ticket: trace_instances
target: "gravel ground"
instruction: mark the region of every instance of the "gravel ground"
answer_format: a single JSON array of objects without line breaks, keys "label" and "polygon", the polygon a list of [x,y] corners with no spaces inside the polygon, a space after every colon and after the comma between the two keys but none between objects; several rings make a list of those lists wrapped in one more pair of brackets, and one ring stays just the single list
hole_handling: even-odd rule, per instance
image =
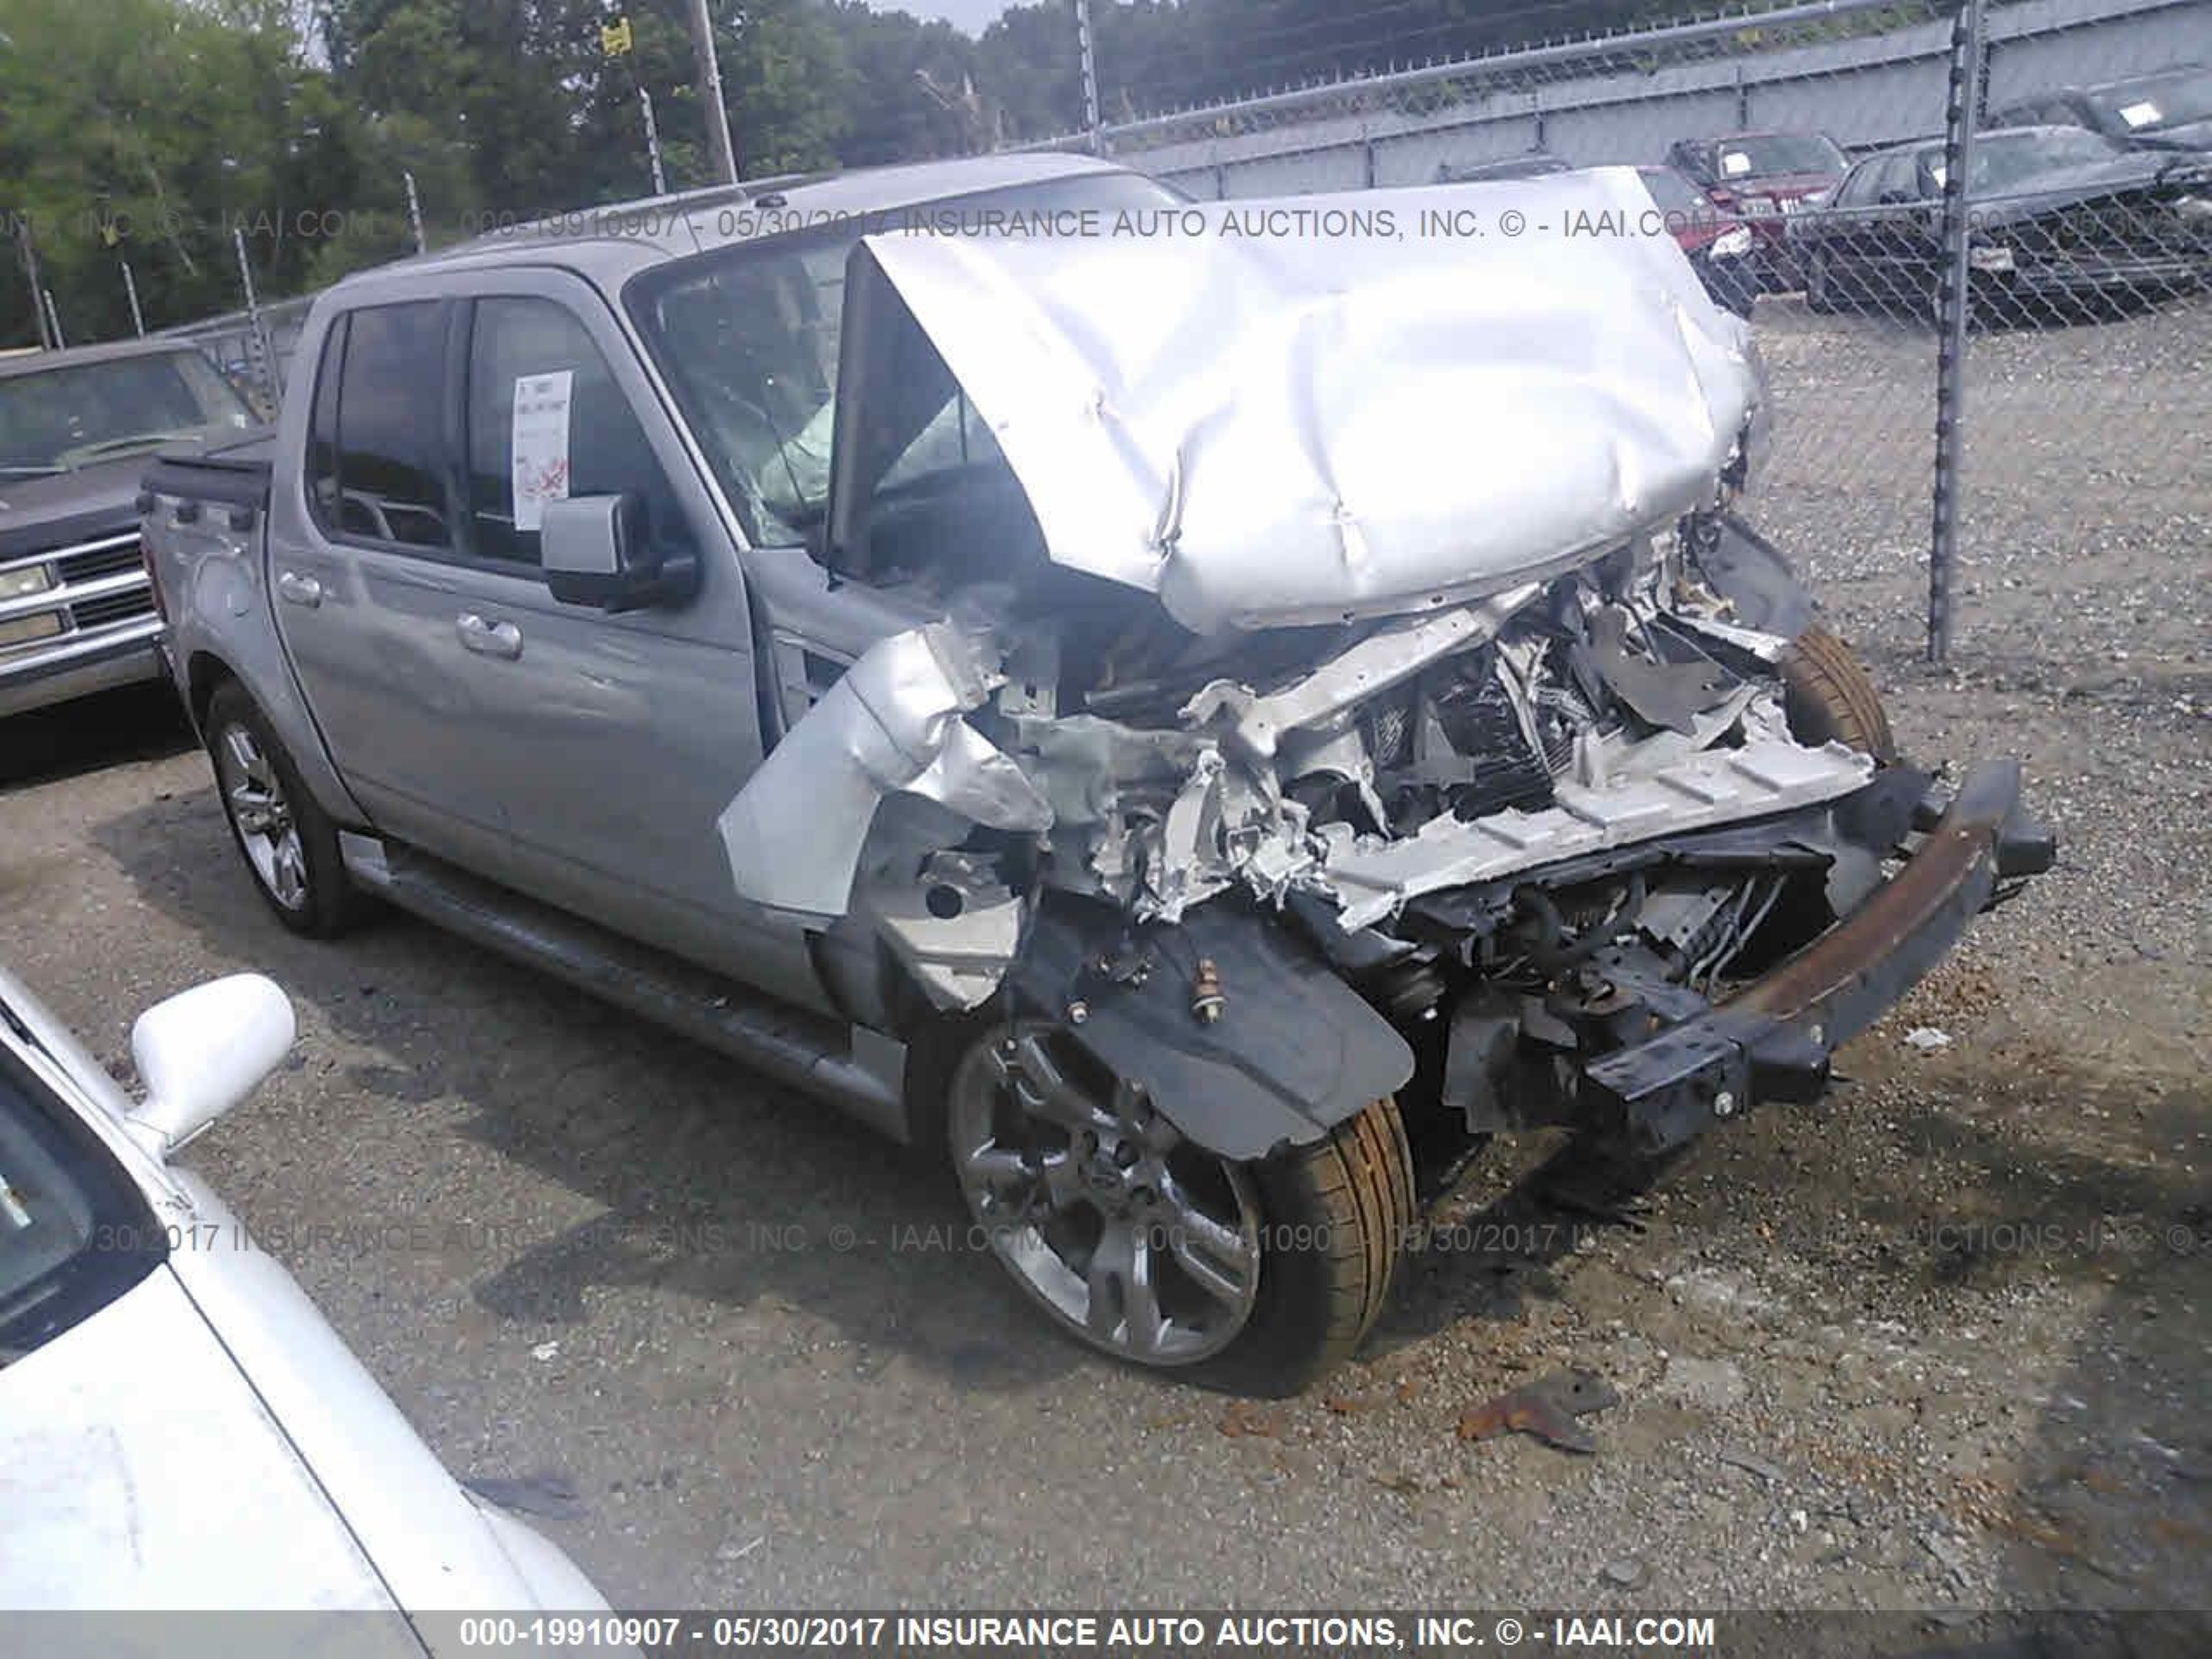
[{"label": "gravel ground", "polygon": [[[1454,1197],[1370,1351],[1320,1395],[1265,1408],[1117,1370],[1048,1333],[986,1264],[950,1247],[957,1216],[928,1168],[713,1056],[399,918],[335,948],[295,941],[264,916],[227,841],[205,768],[157,698],[131,696],[1,732],[0,953],[118,1066],[130,1017],[150,1001],[225,970],[264,969],[294,993],[302,1021],[296,1060],[193,1153],[460,1474],[507,1481],[619,1605],[1369,1605],[1902,1608],[2212,1607],[2212,1430],[2204,1389],[2212,1232],[2207,1133],[2212,843],[2209,843],[2207,303],[2104,326],[1979,340],[1962,621],[1951,668],[1921,666],[1926,339],[1873,319],[1812,320],[1791,301],[1761,304],[1786,434],[1761,511],[1874,668],[1909,751],[1930,762],[2020,752],[2065,860],[1841,1059],[1852,1082],[1816,1109],[1768,1109],[1706,1140],[1625,1224],[1548,1209],[1524,1179],[1553,1150],[1541,1141],[1506,1149]],[[1620,1393],[1583,1459],[1520,1438],[1465,1444],[1453,1430],[1465,1408],[1565,1364],[1598,1371]]]}]

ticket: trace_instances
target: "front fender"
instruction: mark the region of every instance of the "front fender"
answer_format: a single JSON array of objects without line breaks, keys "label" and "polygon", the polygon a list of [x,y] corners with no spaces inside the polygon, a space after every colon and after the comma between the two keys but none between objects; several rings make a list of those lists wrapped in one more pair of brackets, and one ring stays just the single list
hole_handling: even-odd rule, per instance
[{"label": "front fender", "polygon": [[[1008,980],[1017,998],[1058,1020],[1113,1072],[1144,1085],[1155,1108],[1192,1141],[1234,1161],[1253,1160],[1319,1140],[1375,1100],[1401,1088],[1414,1073],[1414,1054],[1401,1034],[1306,944],[1277,922],[1223,901],[1194,908],[1177,925],[1149,926],[1128,940],[1121,911],[1056,893],[1045,900]],[[1217,1020],[1205,1022],[1195,1010],[1201,962],[1213,963],[1222,999]]]}]

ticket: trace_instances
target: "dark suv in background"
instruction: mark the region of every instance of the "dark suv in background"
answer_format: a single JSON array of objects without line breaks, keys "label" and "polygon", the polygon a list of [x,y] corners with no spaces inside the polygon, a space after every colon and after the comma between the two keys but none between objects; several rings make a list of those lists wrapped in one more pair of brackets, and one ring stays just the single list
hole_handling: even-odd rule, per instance
[{"label": "dark suv in background", "polygon": [[29,353],[0,359],[0,717],[68,701],[107,688],[162,677],[156,645],[162,626],[141,552],[137,499],[147,458],[155,449],[193,447],[251,428],[256,417],[228,380],[193,346],[171,340],[138,340],[69,350]]},{"label": "dark suv in background", "polygon": [[1997,127],[2046,125],[2084,128],[2134,149],[2212,152],[2212,67],[2195,65],[2097,85],[2052,89],[2012,105],[1993,116],[1989,124]]}]

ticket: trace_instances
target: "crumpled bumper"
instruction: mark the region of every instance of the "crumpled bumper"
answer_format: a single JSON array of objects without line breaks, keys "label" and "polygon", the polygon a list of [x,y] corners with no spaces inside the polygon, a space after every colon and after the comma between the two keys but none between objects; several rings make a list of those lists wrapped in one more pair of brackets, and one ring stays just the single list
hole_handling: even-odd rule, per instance
[{"label": "crumpled bumper", "polygon": [[1989,905],[2002,882],[2047,871],[2055,859],[2055,840],[2022,811],[2020,765],[2009,759],[1985,764],[1967,778],[1904,867],[1851,913],[1795,956],[1722,1003],[1590,1063],[1583,1071],[1584,1101],[1602,1128],[1646,1154],[1668,1150],[1759,1099],[1810,1100],[1825,1086],[1834,1051],[1875,1022],[1955,945],[1973,918]]}]

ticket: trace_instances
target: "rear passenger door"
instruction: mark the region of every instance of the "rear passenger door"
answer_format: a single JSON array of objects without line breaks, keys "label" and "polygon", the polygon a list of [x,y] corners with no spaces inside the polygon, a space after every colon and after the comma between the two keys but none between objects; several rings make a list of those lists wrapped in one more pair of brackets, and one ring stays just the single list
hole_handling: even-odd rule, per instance
[{"label": "rear passenger door", "polygon": [[272,507],[270,577],[276,617],[310,709],[342,777],[378,829],[478,866],[498,863],[506,845],[502,811],[493,782],[478,763],[483,712],[474,704],[453,620],[463,598],[454,582],[462,556],[463,502],[449,462],[454,425],[448,369],[463,312],[446,300],[427,297],[362,307],[336,315],[316,349],[302,493],[278,490]]}]

